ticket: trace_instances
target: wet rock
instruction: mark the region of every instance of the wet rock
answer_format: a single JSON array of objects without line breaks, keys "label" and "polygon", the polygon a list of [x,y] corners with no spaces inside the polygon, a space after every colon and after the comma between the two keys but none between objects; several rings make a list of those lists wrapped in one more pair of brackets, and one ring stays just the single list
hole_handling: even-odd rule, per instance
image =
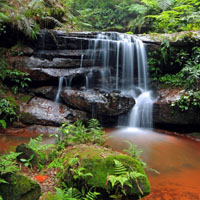
[{"label": "wet rock", "polygon": [[28,56],[32,56],[34,52],[34,50],[32,48],[28,47],[23,47],[21,50],[23,54],[23,55]]},{"label": "wet rock", "polygon": [[[53,60],[43,59],[38,58],[31,56],[33,57],[27,57],[22,60],[23,63],[22,64],[23,66],[27,66],[29,68],[75,68],[80,67],[81,61],[78,57],[78,59],[64,58],[53,58]],[[88,66],[92,65],[92,60],[84,59],[83,62],[84,66]]]},{"label": "wet rock", "polygon": [[[77,59],[81,59],[82,55],[83,57],[83,62],[86,58],[87,61],[87,55],[91,55],[91,53],[94,53],[94,50],[71,50],[65,49],[67,50],[40,50],[34,53],[34,56],[38,58],[43,59],[53,60],[53,58],[68,58]],[[98,54],[103,50],[98,50],[100,51],[96,52]]]},{"label": "wet rock", "polygon": [[13,173],[8,173],[4,175],[3,174],[3,178],[9,183],[3,184],[2,182],[0,185],[0,194],[3,198],[5,200],[38,200],[41,195],[41,189],[39,184],[22,175],[12,174]]},{"label": "wet rock", "polygon": [[58,88],[53,86],[45,86],[41,87],[38,88],[34,89],[33,90],[34,94],[37,96],[45,98],[52,100],[54,100],[57,93]]},{"label": "wet rock", "polygon": [[27,144],[21,144],[16,147],[16,151],[17,153],[21,153],[17,158],[17,159],[20,163],[22,158],[23,159],[29,160],[30,158],[30,162],[32,166],[38,166],[38,157],[35,151],[30,148]]},{"label": "wet rock", "polygon": [[[76,67],[78,68],[67,68],[69,69],[63,68],[57,68],[56,65],[54,69],[50,67],[54,65],[49,63],[51,63],[51,61],[47,60],[44,61],[45,65],[48,68],[44,68],[38,67],[41,65],[39,64],[32,64],[35,62],[39,61],[43,62],[41,59],[25,57],[13,57],[11,58],[10,59],[10,63],[11,61],[13,67],[19,69],[19,70],[30,74],[30,79],[31,77],[32,82],[38,82],[42,84],[44,84],[44,82],[50,82],[54,85],[58,83],[57,82],[58,77],[64,77],[68,78],[80,76],[84,76],[92,71],[94,74],[100,71],[101,67],[88,67],[80,68],[80,64],[79,63]],[[90,63],[85,63],[88,64]]]},{"label": "wet rock", "polygon": [[183,93],[180,89],[162,89],[158,91],[157,92],[159,96],[158,99],[155,103],[153,109],[153,120],[155,124],[161,124],[178,126],[199,126],[200,118],[200,111],[194,107],[192,107],[187,111],[181,111],[181,109],[176,106],[171,106],[172,102],[179,100],[179,99]]},{"label": "wet rock", "polygon": [[67,122],[71,123],[79,119],[84,121],[87,120],[87,114],[84,112],[78,110],[74,110],[69,108],[66,106],[46,99],[34,97],[28,104],[23,104],[19,107],[22,113],[20,119],[24,124],[32,125],[33,124],[49,126],[59,126],[63,123]]},{"label": "wet rock", "polygon": [[94,35],[98,34],[96,33],[91,33],[87,32],[79,33],[80,32],[74,33],[66,33],[65,31],[51,30],[50,31],[42,30],[39,39],[38,37],[38,42],[36,48],[40,50],[50,50],[54,49],[61,50],[65,49],[74,50],[81,49],[79,50],[88,49],[88,38],[94,38]]},{"label": "wet rock", "polygon": [[170,34],[165,33],[157,34],[141,34],[137,35],[143,42],[151,45],[152,44],[158,44],[160,45],[162,43],[163,39],[169,40],[173,46],[180,46],[180,47],[184,46],[188,46],[188,44],[193,45],[195,45],[200,44],[200,31],[181,31],[183,32],[179,32]]},{"label": "wet rock", "polygon": [[128,112],[135,103],[135,100],[130,96],[117,93],[110,93],[106,92],[102,93],[97,90],[88,90],[84,91],[78,90],[73,90],[67,89],[61,92],[61,97],[64,102],[68,105],[78,109],[90,112],[94,111],[100,115],[113,116],[121,114]]}]

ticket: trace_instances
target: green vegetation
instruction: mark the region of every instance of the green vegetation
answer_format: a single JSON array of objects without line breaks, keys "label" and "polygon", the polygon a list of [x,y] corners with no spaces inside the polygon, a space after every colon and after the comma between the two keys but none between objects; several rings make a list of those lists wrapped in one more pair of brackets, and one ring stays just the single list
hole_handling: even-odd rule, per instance
[{"label": "green vegetation", "polygon": [[[199,91],[200,85],[200,47],[197,46],[190,49],[187,48],[183,49],[172,47],[169,40],[163,40],[160,50],[149,52],[149,57],[148,64],[149,62],[151,76],[154,81],[158,81],[162,83],[164,87],[181,87],[183,90],[183,94],[177,102],[173,102],[171,106],[177,106],[183,111],[187,111],[191,107],[195,107],[200,108],[200,95]],[[189,34],[189,39],[191,39],[190,36]],[[185,39],[188,40],[188,37]]]},{"label": "green vegetation", "polygon": [[[58,180],[60,186],[57,190],[56,195],[49,194],[45,198],[50,200],[63,198],[77,200],[75,199],[87,200],[98,199],[105,195],[116,199],[116,197],[127,195],[121,191],[126,190],[129,195],[135,193],[133,191],[142,195],[142,190],[138,184],[134,185],[135,189],[132,188],[132,184],[136,181],[137,177],[133,177],[133,174],[137,172],[139,174],[134,174],[143,176],[144,172],[141,168],[139,158],[137,158],[136,147],[132,152],[135,156],[135,158],[117,153],[110,150],[96,145],[102,144],[105,139],[104,133],[97,120],[93,119],[89,121],[87,129],[80,121],[78,121],[71,125],[64,124],[61,128],[62,135],[58,137],[57,143],[56,148],[57,146],[56,154],[53,150],[54,157],[53,161],[48,165],[47,169],[52,168],[56,169],[57,173],[56,177]],[[116,176],[115,162],[119,161],[127,171],[126,175],[129,174],[126,184],[124,184],[119,191],[118,184],[118,178],[120,179],[123,175],[118,173],[119,177],[116,177],[115,186],[110,183],[109,178],[112,179],[112,175]],[[144,176],[140,181],[147,186],[143,189],[147,192],[148,185]],[[70,148],[67,152],[65,147]],[[101,194],[98,192],[100,188]],[[131,193],[130,189],[133,193]]]},{"label": "green vegetation", "polygon": [[[141,196],[147,195],[150,191],[149,183],[141,164],[140,160],[137,156],[141,150],[137,150],[136,147],[128,149],[134,157],[115,152],[105,147],[99,146],[105,138],[102,129],[97,120],[93,119],[89,121],[87,128],[79,121],[72,125],[63,125],[61,130],[65,129],[65,133],[74,136],[73,140],[69,143],[66,144],[66,137],[59,138],[59,145],[41,144],[42,140],[42,136],[30,140],[30,141],[27,145],[23,144],[18,146],[16,150],[18,153],[11,152],[0,157],[0,188],[6,188],[5,191],[0,194],[7,197],[9,188],[12,187],[14,197],[21,193],[21,190],[18,191],[16,187],[10,182],[14,180],[24,180],[20,183],[23,188],[34,186],[37,191],[36,195],[40,194],[37,186],[21,175],[16,175],[16,172],[19,173],[22,166],[31,168],[29,170],[41,170],[44,172],[54,167],[57,173],[55,179],[57,182],[56,195],[49,193],[41,198],[43,199],[50,200],[56,199],[61,200],[65,199],[69,200],[83,200],[108,199],[120,199],[127,196],[137,196],[138,198]],[[45,162],[41,163],[43,167],[39,165],[33,167],[33,163],[32,162],[35,157],[36,154],[38,160],[44,159],[45,154]],[[81,136],[88,139],[87,140],[80,140],[80,138],[76,136],[84,126],[85,133],[81,132]],[[19,151],[19,146],[23,147],[20,152]],[[95,138],[90,132],[95,133]],[[34,151],[28,151],[27,148],[29,148]],[[26,153],[29,157],[24,157]],[[99,132],[99,135],[95,132]],[[83,141],[84,144],[80,144]],[[94,140],[96,137],[99,138]]]},{"label": "green vegetation", "polygon": [[160,0],[109,0],[111,1],[103,0],[100,1],[96,0],[72,0],[68,1],[62,0],[54,1],[56,0],[31,0],[25,1],[21,0],[15,1],[4,1],[6,0],[0,2],[0,33],[4,34],[7,30],[7,26],[11,26],[16,29],[21,31],[30,38],[36,38],[40,28],[49,28],[60,27],[66,30],[113,30],[125,32],[131,31],[132,32],[149,32],[147,31],[156,32],[172,32],[190,30],[199,30],[200,24],[199,16],[200,8],[200,4],[198,0],[166,0],[168,1]]},{"label": "green vegetation", "polygon": [[100,125],[99,121],[95,119],[91,119],[88,123],[88,127],[84,127],[86,126],[79,120],[77,121],[73,124],[69,124],[67,123],[62,125],[60,129],[59,127],[59,131],[61,131],[62,135],[58,134],[55,135],[57,142],[58,147],[62,148],[67,146],[71,144],[87,144],[85,143],[97,144],[102,145],[105,141],[104,134],[105,134]]},{"label": "green vegetation", "polygon": [[3,177],[5,174],[10,173],[14,173],[21,170],[19,168],[16,160],[18,155],[19,157],[20,153],[16,153],[12,152],[9,154],[5,154],[0,157],[0,184],[3,183],[7,183],[5,179]]},{"label": "green vegetation", "polygon": [[0,49],[1,56],[0,57],[0,115],[1,119],[0,122],[0,127],[6,128],[7,124],[12,122],[18,119],[19,115],[19,107],[16,101],[14,96],[17,94],[19,89],[23,89],[28,87],[28,83],[31,81],[27,73],[22,72],[16,69],[12,69],[9,65],[8,61],[8,58],[10,51],[5,49]]}]

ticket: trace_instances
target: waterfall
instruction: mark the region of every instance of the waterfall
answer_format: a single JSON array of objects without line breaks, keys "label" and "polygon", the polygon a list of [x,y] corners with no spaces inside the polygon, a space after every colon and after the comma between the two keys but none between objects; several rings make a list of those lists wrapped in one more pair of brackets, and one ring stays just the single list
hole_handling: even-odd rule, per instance
[{"label": "waterfall", "polygon": [[59,77],[59,81],[57,93],[54,101],[56,102],[60,102],[60,94],[62,89],[64,78],[65,77]]},{"label": "waterfall", "polygon": [[84,53],[83,55],[82,53],[81,57],[81,61],[80,68],[84,67],[83,66]]},{"label": "waterfall", "polygon": [[[123,94],[127,94],[133,96],[136,102],[135,106],[132,109],[127,116],[119,117],[119,125],[128,125],[134,127],[145,127],[152,128],[152,108],[154,100],[152,96],[152,92],[148,88],[148,73],[147,58],[145,46],[141,40],[134,36],[125,34],[110,32],[112,33],[99,33],[95,39],[90,39],[89,43],[89,47],[87,57],[93,61],[93,66],[101,66],[101,84],[100,88],[112,90],[115,89],[120,90]],[[114,72],[112,71],[106,72],[109,67],[109,70],[111,66],[115,68]],[[113,82],[113,76],[115,80]]]}]

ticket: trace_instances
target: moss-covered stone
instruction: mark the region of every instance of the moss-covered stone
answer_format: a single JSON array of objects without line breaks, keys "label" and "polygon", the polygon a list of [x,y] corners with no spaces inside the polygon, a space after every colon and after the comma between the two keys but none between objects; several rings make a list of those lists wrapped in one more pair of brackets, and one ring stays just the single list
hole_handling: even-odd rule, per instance
[{"label": "moss-covered stone", "polygon": [[[144,196],[150,193],[150,186],[146,175],[141,165],[138,161],[131,157],[127,155],[112,151],[109,149],[93,145],[89,146],[85,145],[79,145],[74,148],[68,151],[65,157],[66,163],[65,169],[66,169],[64,181],[70,187],[74,185],[73,175],[69,173],[70,166],[68,162],[71,158],[78,157],[79,161],[81,167],[85,168],[85,173],[92,173],[94,177],[87,177],[86,184],[90,187],[94,187],[104,195],[104,199],[107,194],[107,200],[109,196],[107,192],[109,186],[106,184],[108,175],[113,175],[115,166],[114,160],[118,160],[126,167],[130,169],[130,167],[135,171],[140,173],[144,175],[144,176],[138,178],[138,183],[144,194],[142,195],[138,188],[137,183],[133,183],[131,190],[127,190],[127,196],[123,199],[129,199],[133,200],[139,198],[139,196]],[[115,191],[112,191],[110,187],[109,189],[111,193],[115,193]]]},{"label": "moss-covered stone", "polygon": [[0,194],[3,198],[5,200],[38,200],[41,194],[41,189],[39,185],[34,181],[33,181],[26,177],[22,175],[18,175],[9,173],[10,174],[5,174],[3,178],[9,183],[5,184],[0,184]]},{"label": "moss-covered stone", "polygon": [[38,166],[39,161],[38,158],[38,157],[34,150],[33,150],[26,144],[21,144],[16,147],[16,151],[17,153],[21,153],[17,158],[17,159],[20,163],[21,158],[22,159],[30,160],[31,165],[34,166]]}]

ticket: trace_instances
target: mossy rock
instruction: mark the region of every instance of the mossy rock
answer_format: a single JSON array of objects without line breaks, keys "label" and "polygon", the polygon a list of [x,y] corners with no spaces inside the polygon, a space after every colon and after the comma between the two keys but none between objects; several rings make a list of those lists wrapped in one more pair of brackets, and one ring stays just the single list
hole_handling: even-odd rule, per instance
[{"label": "mossy rock", "polygon": [[[115,164],[114,160],[120,161],[127,169],[131,169],[136,172],[140,173],[144,176],[137,178],[138,183],[143,193],[143,194],[139,191],[137,183],[134,181],[131,188],[127,189],[127,195],[122,199],[128,199],[132,200],[139,199],[140,196],[147,196],[150,192],[150,185],[144,170],[139,162],[135,159],[127,155],[117,152],[112,151],[112,150],[94,145],[79,145],[74,147],[66,153],[65,158],[65,166],[64,181],[69,187],[73,187],[76,181],[73,179],[73,175],[70,171],[71,166],[69,164],[70,159],[75,157],[79,158],[79,166],[85,168],[84,173],[92,173],[93,177],[87,177],[87,180],[84,180],[86,184],[89,188],[95,187],[103,196],[103,198],[109,199],[109,195],[115,193],[115,188],[111,188],[110,184],[106,184],[108,175],[114,175]],[[108,195],[108,189],[111,192]]]},{"label": "mossy rock", "polygon": [[38,156],[35,151],[30,148],[27,144],[21,144],[16,147],[16,151],[17,153],[21,153],[17,158],[17,159],[20,163],[22,158],[23,159],[27,160],[31,159],[30,162],[32,166],[38,166],[39,162]]},{"label": "mossy rock", "polygon": [[9,183],[5,184],[0,184],[0,194],[3,198],[3,200],[38,200],[41,195],[41,189],[39,184],[22,175],[18,175],[10,173],[8,174],[6,174],[2,177]]}]

